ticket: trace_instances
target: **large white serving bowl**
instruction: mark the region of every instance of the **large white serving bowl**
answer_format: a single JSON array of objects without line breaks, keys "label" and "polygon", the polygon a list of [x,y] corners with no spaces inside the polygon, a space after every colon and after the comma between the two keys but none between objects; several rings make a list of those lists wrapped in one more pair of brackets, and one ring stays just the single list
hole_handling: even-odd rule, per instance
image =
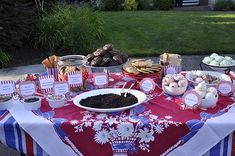
[{"label": "large white serving bowl", "polygon": [[[132,105],[123,107],[116,108],[112,108],[106,109],[96,108],[88,107],[80,105],[80,101],[83,99],[93,96],[100,95],[109,94],[111,93],[120,95],[121,89],[113,88],[107,88],[105,89],[101,89],[89,91],[76,96],[73,101],[75,105],[79,107],[90,111],[97,112],[113,112],[124,111],[124,110],[132,108],[139,105],[145,101],[146,99],[146,94],[140,91],[132,89],[127,93],[129,93],[135,96],[138,100],[138,102]],[[125,92],[129,89],[123,89],[123,92]]]},{"label": "large white serving bowl", "polygon": [[[222,80],[220,81],[226,81],[231,82],[231,78],[227,75],[219,72],[211,71],[203,71],[204,74],[207,74],[212,76],[217,77],[220,79]],[[194,72],[192,71],[188,71],[187,73],[186,71],[186,76],[185,76],[188,81],[192,83],[192,84],[196,86],[197,84],[199,84],[194,81],[193,80],[190,74],[190,72]],[[207,87],[215,87],[219,84],[210,84],[206,83]]]},{"label": "large white serving bowl", "polygon": [[228,66],[216,66],[208,64],[204,62],[203,63],[208,66],[212,69],[216,71],[223,71],[227,69],[235,66],[235,60],[232,60],[232,64]]}]

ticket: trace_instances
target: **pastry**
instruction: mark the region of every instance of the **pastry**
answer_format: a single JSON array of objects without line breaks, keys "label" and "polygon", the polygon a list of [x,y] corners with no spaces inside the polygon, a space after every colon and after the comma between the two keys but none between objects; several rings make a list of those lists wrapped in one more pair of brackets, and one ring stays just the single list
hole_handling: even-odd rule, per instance
[{"label": "pastry", "polygon": [[211,55],[204,58],[202,62],[209,65],[216,66],[223,66],[221,67],[226,66],[231,66],[233,63],[233,59],[231,57],[227,56],[224,57],[219,55],[215,53],[211,54]]},{"label": "pastry", "polygon": [[[120,65],[127,61],[128,57],[126,54],[122,54],[122,53],[118,51],[113,49],[113,45],[111,44],[107,44],[102,47],[103,48],[98,48],[96,51],[91,54],[88,54],[87,56],[87,60],[86,64],[88,65],[100,67],[104,67]],[[99,57],[99,59],[97,58],[95,57]]]}]

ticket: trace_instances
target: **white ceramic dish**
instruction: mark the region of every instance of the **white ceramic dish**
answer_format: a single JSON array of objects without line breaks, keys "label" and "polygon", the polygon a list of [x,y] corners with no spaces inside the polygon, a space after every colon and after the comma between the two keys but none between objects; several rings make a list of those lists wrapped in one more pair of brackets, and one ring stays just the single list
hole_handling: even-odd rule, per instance
[{"label": "white ceramic dish", "polygon": [[184,92],[185,94],[186,89],[187,91],[187,86],[189,85],[184,86],[186,87],[180,87],[174,88],[167,86],[163,86],[162,88],[165,93],[175,96],[182,95]]},{"label": "white ceramic dish", "polygon": [[203,63],[211,68],[211,69],[219,71],[223,71],[234,66],[235,66],[235,60],[232,60],[232,65],[228,66],[216,66],[208,64],[204,62]]},{"label": "white ceramic dish", "polygon": [[[140,91],[132,89],[128,92],[130,93],[137,97],[138,101],[138,102],[132,105],[124,107],[116,108],[104,109],[88,107],[80,105],[80,101],[88,97],[99,95],[109,94],[112,93],[120,95],[120,93],[121,89],[108,88],[106,89],[101,89],[89,91],[76,96],[73,101],[75,105],[79,107],[90,111],[97,112],[113,112],[124,111],[124,110],[132,108],[139,105],[145,101],[146,99],[146,94]],[[129,89],[123,89],[124,92],[128,90]]]},{"label": "white ceramic dish", "polygon": [[206,109],[207,108],[211,108],[215,107],[217,102],[218,102],[218,94],[216,98],[208,99],[202,99],[202,103],[201,103],[200,107]]},{"label": "white ceramic dish", "polygon": [[[32,110],[36,110],[41,107],[41,97],[37,96],[30,96],[26,98],[23,100],[23,102],[25,109],[31,111]],[[25,102],[26,99],[30,99],[28,98],[37,98],[40,100],[33,102]]]},{"label": "white ceramic dish", "polygon": [[10,100],[3,102],[0,103],[0,110],[8,110],[12,108],[13,104],[13,98],[10,99]]},{"label": "white ceramic dish", "polygon": [[66,100],[64,95],[60,95],[63,96],[62,99],[58,100],[53,100],[49,98],[47,98],[49,104],[51,108],[58,108],[64,106]]},{"label": "white ceramic dish", "polygon": [[[231,78],[227,75],[219,72],[209,71],[203,71],[204,74],[207,74],[218,78],[224,81],[228,81],[231,82]],[[185,76],[188,81],[192,83],[196,86],[196,85],[199,84],[194,81],[193,80],[190,74],[190,72],[194,72],[192,71],[188,71],[187,73],[186,71],[186,76]],[[207,87],[216,87],[217,83],[215,84],[210,84],[206,83]]]}]

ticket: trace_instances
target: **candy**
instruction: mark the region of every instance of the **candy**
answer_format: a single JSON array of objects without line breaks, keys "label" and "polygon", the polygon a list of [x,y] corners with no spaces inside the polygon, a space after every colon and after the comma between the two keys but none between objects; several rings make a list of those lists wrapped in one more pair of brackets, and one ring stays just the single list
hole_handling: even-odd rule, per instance
[{"label": "candy", "polygon": [[207,92],[214,93],[212,94],[217,95],[217,89],[214,87],[209,87],[207,90]]},{"label": "candy", "polygon": [[206,84],[203,80],[203,82],[200,82],[195,88],[196,91],[202,91],[206,92],[207,88]]}]

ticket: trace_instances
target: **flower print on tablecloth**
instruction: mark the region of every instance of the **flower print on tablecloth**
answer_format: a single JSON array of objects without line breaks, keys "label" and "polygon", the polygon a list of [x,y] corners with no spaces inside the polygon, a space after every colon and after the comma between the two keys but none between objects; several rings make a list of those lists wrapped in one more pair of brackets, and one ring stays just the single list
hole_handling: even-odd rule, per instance
[{"label": "flower print on tablecloth", "polygon": [[73,125],[75,133],[82,133],[84,128],[89,127],[95,132],[94,137],[94,141],[98,144],[102,145],[108,143],[110,144],[114,155],[122,155],[122,156],[135,153],[138,153],[139,149],[148,152],[151,150],[150,143],[157,139],[154,134],[159,134],[163,133],[165,129],[171,125],[179,126],[182,123],[171,121],[172,117],[168,115],[163,118],[159,118],[156,114],[152,114],[151,110],[145,110],[145,106],[141,105],[134,108],[129,111],[124,112],[112,113],[108,114],[104,113],[98,113],[86,111],[82,111],[83,117],[80,121],[76,120],[69,121]]},{"label": "flower print on tablecloth", "polygon": [[[54,118],[55,112],[53,111],[43,112],[39,109],[34,111],[32,111],[36,114],[34,115],[40,116],[52,122],[53,124],[53,126],[56,132],[61,139],[63,141],[71,147],[74,151],[75,152],[80,156],[84,155],[75,147],[75,146],[70,140],[68,134],[66,133],[61,129],[61,125],[65,122],[67,122],[67,119],[61,118]],[[76,124],[75,122],[74,124]]]}]

